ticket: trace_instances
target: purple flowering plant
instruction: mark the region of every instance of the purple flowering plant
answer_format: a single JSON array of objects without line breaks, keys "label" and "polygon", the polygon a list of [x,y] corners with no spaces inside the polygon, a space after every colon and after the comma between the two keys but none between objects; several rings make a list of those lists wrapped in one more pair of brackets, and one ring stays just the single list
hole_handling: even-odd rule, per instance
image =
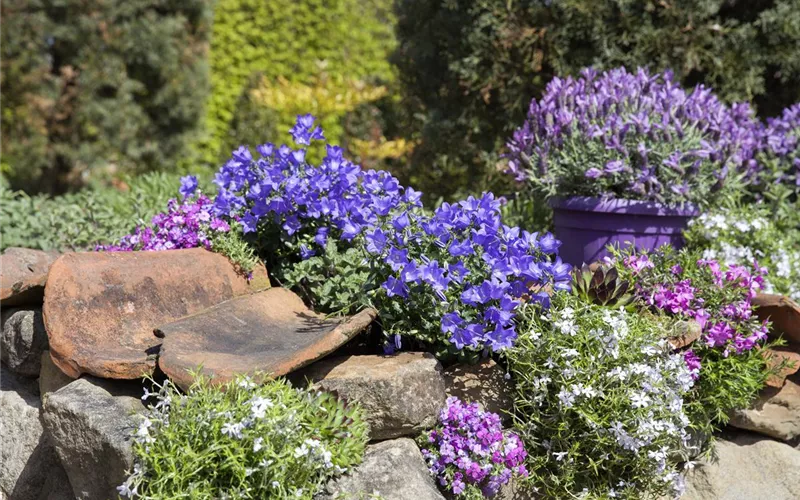
[{"label": "purple flowering plant", "polygon": [[619,267],[622,275],[635,282],[640,307],[651,312],[682,319],[691,319],[699,324],[701,336],[683,350],[683,358],[696,383],[687,399],[687,412],[694,428],[704,433],[710,433],[718,423],[725,423],[731,410],[747,407],[772,373],[762,354],[763,349],[781,344],[767,341],[770,323],[756,319],[752,299],[762,288],[766,270],[754,262],[751,266],[721,264],[715,260],[705,259],[698,253],[684,249],[679,251],[665,245],[655,252],[634,254],[630,249],[616,254],[624,265]]},{"label": "purple flowering plant", "polygon": [[800,216],[796,207],[800,200],[800,102],[783,111],[781,116],[767,119],[767,125],[762,128],[761,144],[756,158],[762,169],[759,176],[759,184],[752,186],[758,198],[764,198],[769,202],[780,221],[788,220],[791,225],[800,226]]},{"label": "purple flowering plant", "polygon": [[[136,250],[153,251],[201,247],[211,250],[216,235],[229,232],[231,228],[227,222],[214,215],[212,201],[202,193],[194,197],[194,192],[197,187],[197,179],[189,175],[182,179],[181,193],[184,198],[181,202],[174,198],[168,201],[167,211],[154,216],[150,224],[137,226],[132,233],[123,237],[115,244],[97,246],[98,251],[132,251]],[[184,188],[188,186],[194,186],[189,190]]]},{"label": "purple flowering plant", "polygon": [[443,488],[456,498],[477,499],[495,496],[503,485],[508,483],[513,476],[528,477],[528,472],[524,464],[527,456],[522,440],[513,432],[504,431],[499,414],[481,410],[477,403],[465,403],[455,397],[449,397],[446,403],[446,407],[440,411],[438,424],[431,430],[424,433],[419,440],[420,448],[432,474]]},{"label": "purple flowering plant", "polygon": [[763,287],[766,270],[755,263],[751,266],[722,264],[717,261],[700,258],[689,252],[678,253],[670,247],[664,247],[654,254],[628,254],[623,260],[624,267],[636,282],[637,292],[643,304],[670,315],[697,321],[702,332],[700,343],[706,347],[720,350],[724,356],[751,350],[766,340],[769,324],[755,319],[752,300]]},{"label": "purple flowering plant", "polygon": [[[445,203],[432,213],[421,208],[421,194],[384,171],[365,170],[345,159],[341,147],[328,145],[319,165],[309,161],[308,148],[325,137],[312,115],[301,115],[290,132],[299,149],[266,143],[257,147],[255,155],[243,145],[220,169],[213,180],[219,190],[213,201],[197,198],[212,224],[226,223],[265,261],[274,279],[301,291],[313,305],[322,305],[323,312],[351,313],[369,305],[379,310],[389,350],[401,347],[403,335],[433,347],[440,356],[447,353],[499,351],[510,347],[516,337],[513,312],[523,299],[548,302],[547,289],[569,289],[571,268],[556,256],[560,243],[550,234],[531,233],[502,224],[499,201],[489,193],[454,204]],[[180,191],[187,197],[197,188],[192,178],[183,180]],[[174,227],[164,229],[169,234],[187,230],[177,218]],[[137,233],[123,240],[123,246],[141,238]],[[205,243],[198,236],[195,247]]]},{"label": "purple flowering plant", "polygon": [[732,184],[753,177],[757,169],[754,155],[759,143],[759,125],[746,103],[727,107],[707,88],[698,86],[689,91],[682,89],[669,72],[654,74],[640,68],[634,73],[620,68],[601,73],[586,68],[579,77],[555,78],[548,86],[542,98],[531,102],[525,122],[513,134],[508,143],[508,171],[520,181],[527,181],[547,196],[599,196],[643,200],[669,204],[690,203],[705,206]]}]

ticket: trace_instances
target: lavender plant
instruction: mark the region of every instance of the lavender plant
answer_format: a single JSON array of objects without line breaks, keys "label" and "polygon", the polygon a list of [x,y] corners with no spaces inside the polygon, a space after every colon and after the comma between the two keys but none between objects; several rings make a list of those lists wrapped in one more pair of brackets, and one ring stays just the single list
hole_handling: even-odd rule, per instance
[{"label": "lavender plant", "polygon": [[182,394],[169,380],[158,386],[154,394],[146,390],[142,399],[151,404],[134,435],[134,470],[118,489],[122,497],[156,499],[183,497],[201,499],[238,498],[243,499],[283,498],[312,499],[330,478],[338,475],[361,462],[367,441],[367,426],[358,407],[337,401],[332,395],[293,388],[284,380],[275,380],[259,386],[246,377],[240,377],[221,388],[212,386],[208,381],[199,376],[187,394]]},{"label": "lavender plant", "polygon": [[419,441],[422,452],[431,472],[442,486],[456,498],[477,499],[494,497],[503,485],[507,484],[512,476],[527,477],[528,472],[524,464],[527,454],[520,438],[512,432],[504,432],[499,414],[481,411],[477,403],[466,404],[455,397],[450,397],[440,413],[437,426],[420,437]]},{"label": "lavender plant", "polygon": [[800,200],[800,102],[784,110],[780,117],[767,119],[767,125],[763,130],[761,144],[756,159],[763,169],[760,176],[760,182],[752,188],[758,196],[762,196],[771,204],[773,213],[777,215],[778,220],[787,222],[795,227],[800,227],[800,214],[797,208]]},{"label": "lavender plant", "polygon": [[679,494],[683,485],[677,464],[686,454],[689,420],[685,413],[683,399],[694,383],[681,355],[673,353],[661,333],[666,326],[659,316],[617,310],[585,302],[575,295],[561,293],[554,296],[550,313],[540,315],[537,305],[529,304],[520,309],[520,336],[515,347],[506,354],[510,372],[515,382],[514,430],[523,438],[529,453],[526,466],[531,473],[528,486],[547,498],[628,498],[657,497],[669,492]]},{"label": "lavender plant", "polygon": [[741,180],[748,182],[757,174],[757,165],[753,157],[759,142],[759,127],[746,103],[727,107],[707,88],[699,86],[687,92],[674,81],[671,73],[651,74],[642,68],[633,74],[621,68],[599,74],[591,69],[584,70],[578,78],[555,78],[548,86],[542,98],[531,102],[526,121],[513,134],[508,143],[508,171],[521,181],[529,181],[536,191],[549,196],[599,196],[644,200],[670,204],[687,202],[704,206],[718,197],[731,185]]}]

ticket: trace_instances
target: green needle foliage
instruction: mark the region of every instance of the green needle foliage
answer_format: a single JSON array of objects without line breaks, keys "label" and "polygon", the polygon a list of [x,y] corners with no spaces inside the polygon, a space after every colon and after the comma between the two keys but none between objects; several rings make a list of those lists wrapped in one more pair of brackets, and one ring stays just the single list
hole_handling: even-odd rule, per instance
[{"label": "green needle foliage", "polygon": [[248,499],[283,498],[312,499],[329,479],[360,463],[368,440],[366,423],[358,406],[343,404],[330,394],[294,388],[282,379],[268,380],[261,386],[246,377],[240,377],[219,388],[199,376],[187,394],[182,394],[167,380],[151,398],[156,401],[136,432],[134,447],[135,464],[133,473],[120,488],[121,495],[145,499],[185,498],[209,500],[223,498]]}]

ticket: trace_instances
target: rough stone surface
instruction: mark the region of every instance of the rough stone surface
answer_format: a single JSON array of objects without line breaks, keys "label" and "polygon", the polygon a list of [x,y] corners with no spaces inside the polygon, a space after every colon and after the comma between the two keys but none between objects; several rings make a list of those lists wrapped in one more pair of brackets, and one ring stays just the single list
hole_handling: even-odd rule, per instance
[{"label": "rough stone surface", "polygon": [[56,391],[72,382],[74,379],[63,373],[52,361],[49,350],[42,352],[41,359],[41,369],[39,375],[38,382],[39,392],[42,400],[44,401],[48,394]]},{"label": "rough stone surface", "polygon": [[782,389],[768,387],[764,389],[757,400],[750,409],[734,411],[731,417],[729,425],[786,441],[794,441],[800,438],[800,374],[787,379]]},{"label": "rough stone surface", "polygon": [[130,394],[138,391],[124,383],[104,381],[88,377],[79,379],[51,394],[45,400],[43,415],[44,424],[65,469],[76,498],[89,500],[118,498],[116,489],[125,479],[127,470],[132,469],[133,459],[131,434],[139,424],[134,414],[144,409],[140,400]]},{"label": "rough stone surface", "polygon": [[51,442],[45,433],[40,418],[41,402],[27,379],[19,379],[8,370],[0,369],[0,434],[2,441],[0,448],[0,488],[10,499],[17,500],[38,499],[43,490],[43,486],[51,470],[60,467]]},{"label": "rough stone surface", "polygon": [[7,368],[16,373],[30,377],[35,377],[39,375],[41,354],[48,346],[47,334],[43,322],[41,308],[32,308],[30,309],[4,309],[0,315],[2,324],[2,335],[0,339],[0,359]]},{"label": "rough stone surface", "polygon": [[466,402],[478,402],[482,409],[499,414],[505,420],[513,407],[512,391],[513,387],[505,377],[504,371],[492,359],[488,358],[475,365],[458,364],[451,366],[444,371],[447,397],[454,396]]},{"label": "rough stone surface", "polygon": [[523,487],[520,481],[513,476],[510,481],[501,487],[494,499],[495,500],[534,500],[540,498],[536,493]]},{"label": "rough stone surface", "polygon": [[185,390],[194,382],[190,371],[199,369],[215,383],[224,383],[241,374],[275,376],[285,375],[331,353],[368,327],[378,314],[373,308],[343,320],[331,320],[310,310],[296,294],[285,288],[273,288],[261,292],[231,299],[199,313],[156,328],[156,335],[163,338],[158,360],[159,368]]},{"label": "rough stone surface", "polygon": [[326,488],[326,494],[320,497],[325,499],[352,498],[356,499],[369,498],[372,494],[386,500],[443,500],[444,498],[435,485],[434,481],[428,471],[422,455],[412,439],[402,438],[375,444],[368,446],[363,462],[349,473],[329,483]]},{"label": "rough stone surface", "polygon": [[373,440],[388,439],[409,435],[415,435],[423,429],[433,425],[446,400],[445,385],[441,366],[431,354],[405,352],[392,356],[365,355],[328,358],[313,364],[295,375],[295,379],[308,379],[314,382],[317,388],[335,393],[344,399],[359,402],[364,409],[370,428],[370,435]]},{"label": "rough stone surface", "polygon": [[0,304],[5,307],[20,305],[31,305],[36,306],[41,305],[43,296],[44,288],[50,266],[54,262],[58,255],[57,253],[16,247],[6,249],[0,257]]},{"label": "rough stone surface", "polygon": [[718,440],[716,446],[718,461],[714,463],[704,463],[697,466],[687,476],[687,491],[681,500],[795,500],[800,498],[800,451],[786,444],[753,434],[742,432]]},{"label": "rough stone surface", "polygon": [[38,500],[75,500],[75,496],[72,489],[69,479],[63,467],[59,462],[58,466],[53,469],[48,476]]},{"label": "rough stone surface", "polygon": [[161,341],[153,335],[153,329],[168,322],[196,313],[231,298],[267,288],[269,284],[265,268],[261,266],[255,270],[253,280],[248,282],[224,256],[200,248],[159,252],[93,252],[65,254],[52,265],[47,282],[43,312],[53,361],[64,373],[75,378],[84,373],[106,378],[134,379],[153,372],[156,363],[155,357]]}]

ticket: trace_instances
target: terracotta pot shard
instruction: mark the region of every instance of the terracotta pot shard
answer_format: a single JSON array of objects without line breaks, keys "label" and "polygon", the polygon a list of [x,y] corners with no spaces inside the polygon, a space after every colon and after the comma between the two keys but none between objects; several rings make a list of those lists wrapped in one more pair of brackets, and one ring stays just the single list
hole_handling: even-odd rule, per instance
[{"label": "terracotta pot shard", "polygon": [[308,309],[297,295],[285,288],[273,288],[262,292],[232,299],[197,314],[157,327],[156,334],[164,339],[158,361],[161,370],[183,389],[189,388],[194,380],[191,371],[198,371],[216,384],[224,383],[241,374],[272,376],[285,375],[331,353],[368,327],[378,314],[371,308],[342,320],[328,319]]},{"label": "terracotta pot shard", "polygon": [[266,288],[269,284],[265,268],[261,266],[254,271],[252,280],[248,282],[224,256],[200,248],[157,252],[93,252],[65,254],[53,264],[46,284],[43,311],[52,360],[66,374],[74,378],[86,373],[105,378],[132,379],[153,373],[160,340],[153,335],[154,328],[161,324],[198,312],[226,300]]}]

